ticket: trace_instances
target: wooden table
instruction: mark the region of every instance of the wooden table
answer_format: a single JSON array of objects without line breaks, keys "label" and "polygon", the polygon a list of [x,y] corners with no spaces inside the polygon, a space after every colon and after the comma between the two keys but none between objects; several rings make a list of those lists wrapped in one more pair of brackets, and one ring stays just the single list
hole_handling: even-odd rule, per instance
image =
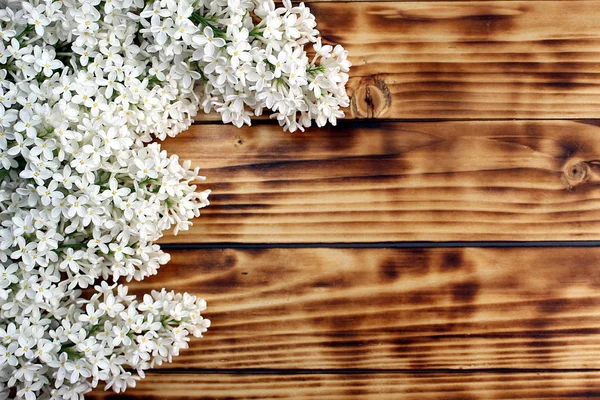
[{"label": "wooden table", "polygon": [[336,126],[290,135],[265,120],[243,129],[221,125],[210,115],[164,147],[204,168],[212,204],[189,232],[163,239],[173,258],[158,276],[131,286],[135,294],[162,287],[194,293],[207,299],[213,328],[172,363],[152,372],[126,395],[92,394],[91,399],[259,399],[292,398],[337,399],[406,399],[587,398],[600,396],[600,212],[600,76],[600,1],[520,1],[310,2],[325,40],[342,44],[350,51],[352,103],[348,119]]}]

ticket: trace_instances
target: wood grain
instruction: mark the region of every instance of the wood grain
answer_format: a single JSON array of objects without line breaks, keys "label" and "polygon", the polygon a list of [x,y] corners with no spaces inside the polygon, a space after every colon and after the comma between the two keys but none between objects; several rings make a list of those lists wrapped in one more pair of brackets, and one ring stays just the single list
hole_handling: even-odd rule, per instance
[{"label": "wood grain", "polygon": [[595,123],[561,121],[549,122],[524,121],[514,122],[484,122],[395,123],[391,122],[366,123],[352,122],[336,128],[314,129],[302,134],[287,134],[268,124],[241,129],[228,126],[195,126],[163,146],[170,152],[201,166],[208,179],[201,187],[212,189],[211,204],[188,232],[163,238],[162,242],[197,243],[232,242],[243,243],[427,241],[546,240],[600,239],[600,129]]},{"label": "wood grain", "polygon": [[[333,2],[314,0],[310,4],[326,42],[344,44],[354,65],[348,89],[352,99],[347,118],[371,120],[342,122],[341,126],[291,135],[263,122],[241,130],[209,124],[197,126],[164,145],[169,151],[204,168],[212,203],[190,232],[164,238],[164,243],[308,243],[417,241],[600,240],[600,123],[593,121],[600,109],[600,32],[596,19],[600,1],[407,1]],[[137,295],[162,286],[206,297],[213,328],[172,363],[161,367],[124,396],[96,391],[89,399],[270,399],[293,398],[344,399],[494,399],[585,398],[600,397],[600,248],[373,248],[236,249],[172,250],[173,259],[157,276],[130,286]],[[440,120],[426,123],[374,122],[384,120]],[[452,122],[487,119],[520,119],[524,121]],[[590,121],[531,121],[531,119],[590,119]],[[203,115],[199,121],[214,122],[219,116]]]},{"label": "wood grain", "polygon": [[172,250],[172,262],[161,269],[158,276],[131,285],[133,292],[139,294],[163,287],[200,295],[208,301],[206,316],[214,323],[204,338],[192,341],[192,346],[164,368],[210,368],[222,370],[237,368],[314,369],[405,369],[416,370],[492,368],[540,368],[551,369],[600,368],[600,268],[600,248],[520,248],[344,249],[311,248],[307,249],[197,250]]},{"label": "wood grain", "polygon": [[[308,4],[315,15],[325,41],[344,45],[354,66],[348,88],[353,98],[348,114],[350,118],[444,119],[531,118],[597,118],[600,107],[600,31],[596,19],[600,1],[551,1],[385,2],[366,2],[336,3],[322,2]],[[201,114],[198,120],[221,120],[218,116]]]},{"label": "wood grain", "polygon": [[199,373],[181,375],[151,374],[135,388],[128,391],[122,396],[98,390],[85,398],[98,400],[145,399],[228,399],[307,399],[398,399],[409,400],[458,399],[462,400],[485,399],[588,399],[600,396],[600,372],[577,372],[531,373],[514,374],[486,373],[480,374],[467,373],[461,374],[408,374],[346,375],[342,374],[322,375],[210,375]]}]

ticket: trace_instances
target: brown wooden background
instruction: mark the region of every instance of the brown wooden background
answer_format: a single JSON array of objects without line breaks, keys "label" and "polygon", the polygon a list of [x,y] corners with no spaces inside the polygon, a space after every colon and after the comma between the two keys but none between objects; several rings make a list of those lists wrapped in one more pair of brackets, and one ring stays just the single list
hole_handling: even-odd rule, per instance
[{"label": "brown wooden background", "polygon": [[600,246],[600,114],[600,1],[517,1],[310,2],[325,40],[345,45],[353,62],[349,119],[334,127],[289,135],[265,120],[243,129],[220,125],[214,116],[205,116],[191,129],[165,145],[168,150],[204,168],[212,204],[189,232],[163,239],[174,259],[154,278],[132,285],[137,294],[161,287],[194,293],[207,299],[213,328],[172,363],[148,373],[147,379],[123,396],[96,391],[90,399],[272,399],[295,398],[334,399],[400,399],[591,398],[600,396]]}]

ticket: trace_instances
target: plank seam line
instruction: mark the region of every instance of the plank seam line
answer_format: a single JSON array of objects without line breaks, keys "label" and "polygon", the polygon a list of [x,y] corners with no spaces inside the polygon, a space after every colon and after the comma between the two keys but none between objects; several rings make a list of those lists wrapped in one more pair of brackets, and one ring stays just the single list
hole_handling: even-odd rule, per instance
[{"label": "plank seam line", "polygon": [[[392,3],[390,2],[411,3],[446,3],[450,1],[448,0],[381,0],[292,0],[292,4],[296,5],[302,2],[306,3],[308,6],[321,3],[374,3],[385,2]],[[526,0],[532,2],[560,2],[565,0]],[[465,0],[467,1],[471,1],[475,3],[483,3],[490,2],[493,0]],[[522,1],[524,0],[500,0],[503,2],[513,2]],[[282,0],[275,0],[275,4],[280,4]]]},{"label": "plank seam line", "polygon": [[580,241],[485,241],[471,242],[467,241],[445,242],[403,242],[343,243],[259,243],[255,244],[241,243],[165,243],[160,245],[163,250],[183,250],[238,249],[292,249],[315,248],[359,248],[372,249],[385,248],[412,249],[413,248],[566,248],[570,247],[579,248],[587,248],[600,247],[600,241],[592,240],[582,240]]},{"label": "plank seam line", "polygon": [[146,371],[146,374],[194,374],[217,375],[227,374],[230,375],[363,375],[380,375],[384,374],[413,375],[421,375],[444,374],[452,375],[469,374],[476,374],[483,375],[494,374],[559,373],[563,374],[578,373],[599,373],[600,369],[590,368],[552,369],[532,368],[534,369],[522,368],[490,368],[468,369],[454,369],[450,368],[442,369],[283,369],[261,368],[223,369],[196,369],[175,368],[171,369],[159,369]]},{"label": "plank seam line", "polygon": [[[540,118],[533,118],[528,118],[372,118],[350,119],[338,120],[337,127],[354,126],[361,124],[388,123],[432,123],[455,122],[522,122],[524,121],[539,122],[549,121],[547,122],[568,121],[580,122],[591,121],[600,121],[600,118],[578,118],[574,117]],[[225,127],[230,124],[223,124],[221,120],[206,120],[202,121],[194,121],[191,126],[217,125]],[[252,120],[252,126],[279,126],[277,121],[271,120]]]}]

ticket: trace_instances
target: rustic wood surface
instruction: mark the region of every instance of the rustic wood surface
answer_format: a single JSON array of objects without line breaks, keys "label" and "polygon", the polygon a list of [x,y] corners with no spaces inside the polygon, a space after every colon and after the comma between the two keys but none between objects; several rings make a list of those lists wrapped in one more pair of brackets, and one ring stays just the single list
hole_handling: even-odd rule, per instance
[{"label": "rustic wood surface", "polygon": [[220,242],[259,243],[428,241],[541,240],[600,239],[600,126],[590,122],[548,121],[399,123],[395,122],[347,123],[334,128],[314,129],[302,134],[284,134],[274,125],[260,125],[239,129],[229,126],[197,125],[164,145],[169,151],[202,167],[208,179],[200,187],[212,189],[211,204],[190,231],[163,238],[164,243]]},{"label": "rustic wood surface", "polygon": [[403,369],[538,368],[542,366],[555,369],[600,368],[600,268],[600,249],[588,248],[490,248],[348,249],[313,248],[309,249],[244,249],[172,250],[172,261],[155,277],[131,285],[133,293],[142,294],[159,287],[192,293],[206,298],[209,308],[205,315],[214,323],[204,339],[192,341],[191,348],[163,368],[236,369],[261,368],[284,369]]},{"label": "rustic wood surface", "polygon": [[[393,2],[311,3],[310,7],[317,17],[318,28],[327,42],[343,44],[348,51],[353,65],[348,89],[354,99],[347,115],[351,118],[481,119],[486,118],[597,118],[600,105],[600,31],[597,26],[598,1],[570,1],[543,1]],[[216,120],[218,116],[200,114],[198,120]]]},{"label": "rustic wood surface", "polygon": [[[161,287],[194,293],[207,299],[213,327],[172,363],[152,372],[134,389],[121,396],[95,390],[90,399],[533,399],[600,398],[600,247],[575,242],[557,247],[520,247],[536,241],[600,241],[600,28],[597,22],[600,1],[400,1],[334,2],[314,0],[310,3],[326,41],[345,45],[354,64],[349,87],[353,102],[340,126],[290,135],[263,119],[250,128],[239,129],[214,123],[215,115],[201,116],[202,122],[163,147],[202,168],[208,179],[198,187],[212,189],[211,203],[189,232],[163,238],[174,257],[156,276],[130,286],[137,295]],[[423,248],[408,242],[430,242],[431,248]]]},{"label": "rustic wood surface", "polygon": [[587,399],[600,397],[600,372],[524,372],[519,373],[409,374],[316,374],[274,375],[270,374],[252,375],[208,375],[199,373],[174,375],[152,373],[126,396],[98,391],[88,399],[101,400],[150,399],[156,400],[169,399],[221,399],[234,400],[300,399],[304,398],[333,400],[348,399],[369,399],[373,400],[390,399],[415,400],[530,399]]}]

